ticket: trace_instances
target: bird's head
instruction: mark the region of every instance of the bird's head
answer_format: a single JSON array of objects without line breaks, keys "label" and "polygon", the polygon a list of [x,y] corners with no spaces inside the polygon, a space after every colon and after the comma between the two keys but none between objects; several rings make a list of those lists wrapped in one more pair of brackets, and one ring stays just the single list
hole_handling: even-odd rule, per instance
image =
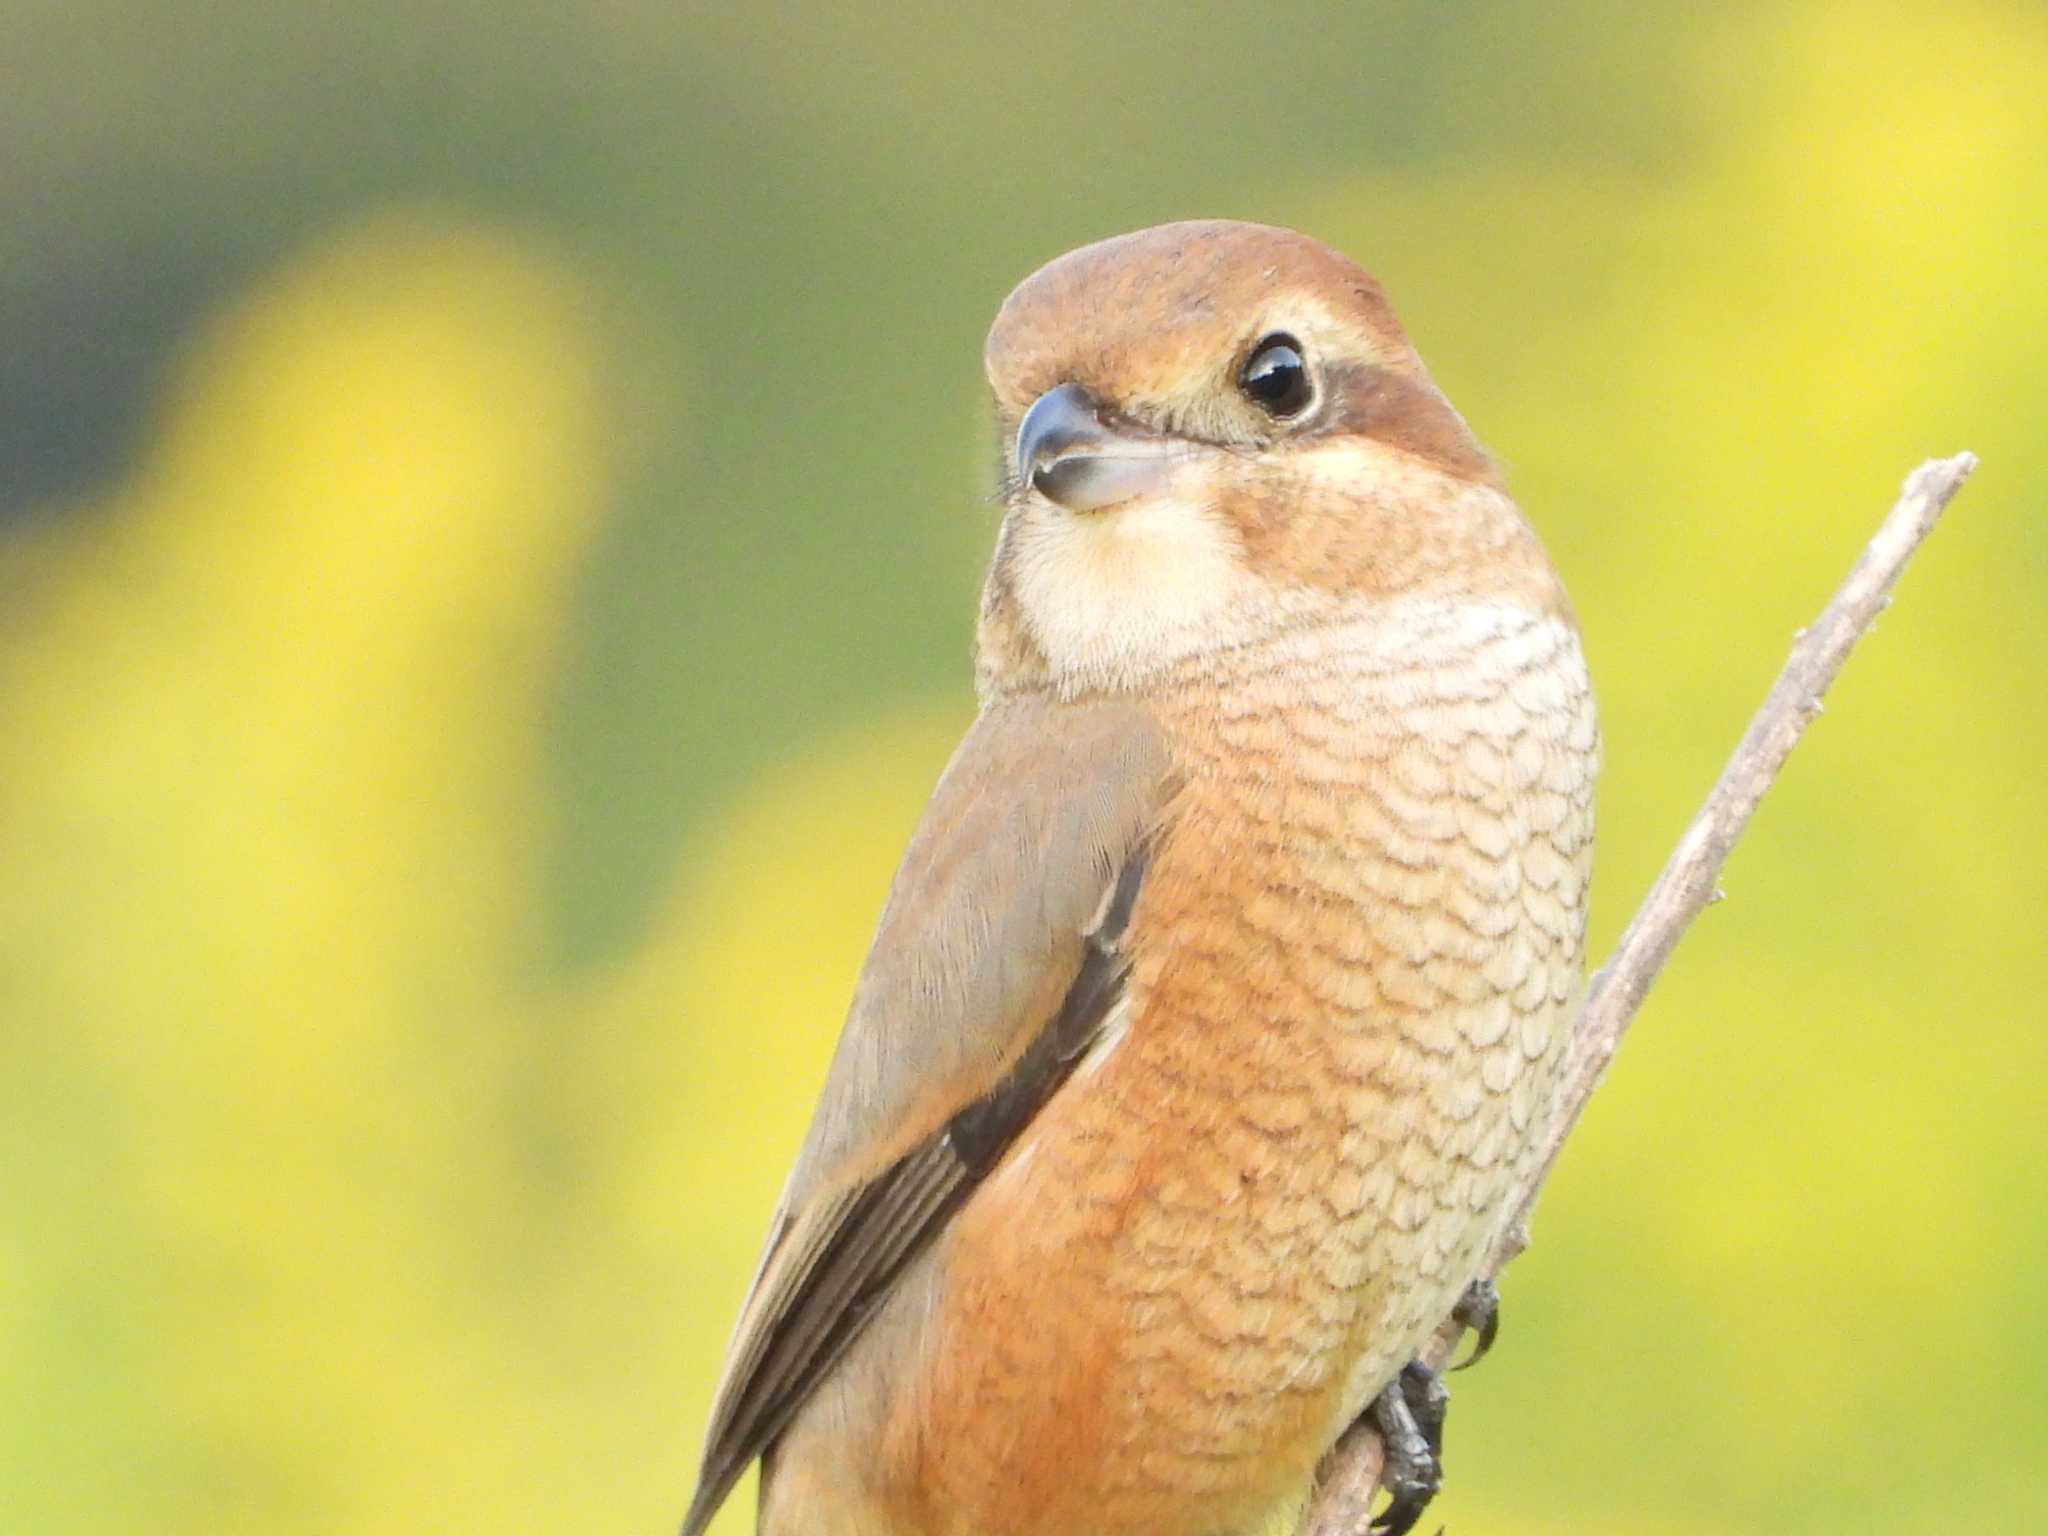
[{"label": "bird's head", "polygon": [[983,685],[1050,682],[1072,692],[1140,685],[1190,656],[1294,627],[1357,614],[1371,602],[1510,590],[1545,608],[1562,601],[1553,576],[1464,421],[1432,382],[1376,281],[1342,255],[1293,231],[1223,220],[1165,225],[1097,243],[1057,259],[1020,284],[999,311],[984,354],[1005,447],[1005,523],[983,608]]}]

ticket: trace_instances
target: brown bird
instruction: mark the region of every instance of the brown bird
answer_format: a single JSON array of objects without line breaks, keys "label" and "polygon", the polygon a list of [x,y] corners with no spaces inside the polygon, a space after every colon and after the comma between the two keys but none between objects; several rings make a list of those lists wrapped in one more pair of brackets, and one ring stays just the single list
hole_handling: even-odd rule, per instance
[{"label": "brown bird", "polygon": [[890,893],[815,1115],[730,1346],[685,1536],[698,1536],[749,1461],[764,1458],[759,1525],[765,1536],[1234,1536],[1269,1529],[1301,1506],[1320,1458],[1367,1412],[1390,1438],[1400,1485],[1380,1529],[1411,1525],[1435,1481],[1440,1389],[1408,1361],[1460,1305],[1503,1226],[1557,1089],[1580,976],[1598,734],[1573,617],[1557,575],[1464,422],[1433,384],[1375,281],[1335,251],[1284,229],[1220,221],[1148,229],[1069,253],[1021,284],[995,319],[985,360],[1009,454],[1004,519],[980,610],[977,719],[940,782]]}]

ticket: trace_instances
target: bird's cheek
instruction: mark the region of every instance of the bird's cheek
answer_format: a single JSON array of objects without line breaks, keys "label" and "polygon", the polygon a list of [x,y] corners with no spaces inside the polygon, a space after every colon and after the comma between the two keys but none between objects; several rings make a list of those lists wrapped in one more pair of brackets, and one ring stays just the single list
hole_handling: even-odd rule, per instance
[{"label": "bird's cheek", "polygon": [[1230,530],[1247,553],[1270,550],[1304,501],[1300,487],[1291,487],[1267,477],[1240,475],[1214,478],[1202,489],[1200,498],[1215,520]]}]

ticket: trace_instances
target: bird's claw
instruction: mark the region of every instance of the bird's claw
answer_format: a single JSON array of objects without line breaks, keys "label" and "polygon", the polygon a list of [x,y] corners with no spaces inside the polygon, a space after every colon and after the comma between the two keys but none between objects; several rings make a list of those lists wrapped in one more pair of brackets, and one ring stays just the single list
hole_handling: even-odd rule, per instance
[{"label": "bird's claw", "polygon": [[[1410,1362],[1367,1408],[1366,1417],[1378,1432],[1383,1446],[1382,1482],[1390,1494],[1390,1501],[1370,1525],[1367,1536],[1407,1536],[1443,1485],[1443,1431],[1450,1396],[1438,1373],[1419,1360]],[[1475,1336],[1470,1356],[1450,1369],[1463,1369],[1487,1355],[1498,1334],[1500,1302],[1497,1289],[1490,1280],[1480,1279],[1468,1286],[1451,1313],[1451,1319]]]},{"label": "bird's claw", "polygon": [[1369,1536],[1407,1536],[1443,1484],[1442,1436],[1449,1395],[1436,1373],[1419,1362],[1410,1362],[1382,1392],[1368,1411],[1381,1437],[1384,1453],[1382,1481],[1392,1497],[1369,1527]]},{"label": "bird's claw", "polygon": [[1476,1335],[1471,1353],[1463,1360],[1448,1368],[1452,1370],[1462,1370],[1478,1363],[1492,1348],[1499,1331],[1500,1297],[1495,1283],[1487,1279],[1477,1279],[1469,1286],[1451,1313],[1451,1319]]}]

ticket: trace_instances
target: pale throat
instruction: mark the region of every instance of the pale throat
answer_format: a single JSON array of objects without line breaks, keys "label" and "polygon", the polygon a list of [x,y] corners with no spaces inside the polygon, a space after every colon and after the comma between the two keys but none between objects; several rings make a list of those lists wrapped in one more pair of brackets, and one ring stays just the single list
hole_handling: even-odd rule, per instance
[{"label": "pale throat", "polygon": [[1269,631],[1282,620],[1269,587],[1249,573],[1238,536],[1221,517],[1194,500],[1169,496],[1143,499],[1099,513],[1077,514],[1037,503],[1014,513],[1007,540],[1013,592],[1023,621],[1063,693],[1137,686],[1198,651],[1239,642]]}]

